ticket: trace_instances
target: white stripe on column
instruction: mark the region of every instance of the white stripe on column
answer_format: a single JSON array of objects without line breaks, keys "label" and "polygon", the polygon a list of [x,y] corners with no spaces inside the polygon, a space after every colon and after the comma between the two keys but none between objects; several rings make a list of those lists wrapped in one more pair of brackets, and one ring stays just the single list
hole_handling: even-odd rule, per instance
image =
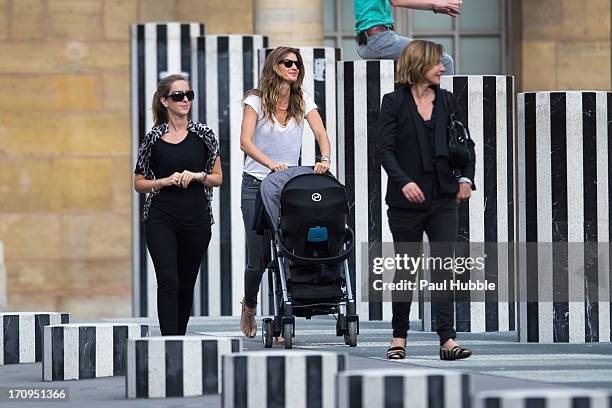
[{"label": "white stripe on column", "polygon": [[150,398],[161,397],[165,397],[166,384],[165,357],[165,342],[161,341],[150,341],[148,344],[148,389]]},{"label": "white stripe on column", "polygon": [[609,268],[610,263],[608,247],[609,245],[609,224],[608,220],[609,216],[608,209],[610,204],[610,200],[608,188],[608,160],[606,152],[608,152],[608,139],[607,116],[607,93],[596,93],[596,119],[597,139],[596,143],[597,155],[597,209],[598,231],[598,266],[599,306],[599,342],[610,342],[610,302],[609,287],[611,282],[611,278]]},{"label": "white stripe on column", "polygon": [[19,362],[35,362],[35,353],[34,342],[30,339],[33,339],[35,334],[35,318],[34,314],[26,314],[17,316],[19,327]]},{"label": "white stripe on column", "polygon": [[[157,26],[154,24],[145,24],[144,28],[145,32],[145,61],[144,74],[145,78],[144,85],[145,101],[139,101],[146,106],[151,102],[159,80],[157,70],[157,40],[156,42]],[[153,263],[149,252],[147,250],[147,290],[145,294],[141,293],[141,296],[147,296],[147,316],[157,316],[157,307],[156,292],[157,286]],[[152,109],[146,109],[145,114],[145,129],[149,129],[153,124]]]},{"label": "white stripe on column", "polygon": [[[525,143],[525,99],[523,94],[517,95],[517,119],[518,127],[517,131],[518,137],[518,144],[521,148],[518,149],[518,163],[520,167],[518,169],[518,181],[517,186],[518,194],[519,216],[518,222],[519,230],[518,236],[519,248],[519,253],[516,278],[518,282],[516,286],[518,288],[517,297],[517,314],[519,317],[519,322],[527,322],[527,314],[526,301],[520,297],[526,295],[526,258],[525,254],[526,230],[526,207],[525,190],[526,186],[525,179],[525,153],[524,149]],[[519,339],[522,343],[527,341],[527,328],[517,326],[519,333]]]},{"label": "white stripe on column", "polygon": [[[471,132],[475,136],[475,152],[478,162],[476,166],[475,179],[484,181],[484,132],[483,109],[483,77],[479,76],[468,76],[468,124]],[[479,256],[484,256],[484,247],[481,243],[485,242],[484,231],[484,192],[469,200],[469,226],[470,242],[477,244],[474,246],[470,245],[470,256],[474,257]],[[486,331],[486,319],[484,298],[482,292],[474,291],[470,294],[472,298],[482,298],[483,301],[470,301],[470,330],[473,332],[482,332]],[[472,280],[476,279],[484,282],[484,270],[480,271],[476,269],[472,269],[470,276]],[[474,254],[475,249],[477,253]]]},{"label": "white stripe on column", "polygon": [[[388,222],[387,211],[387,206],[385,202],[388,178],[387,174],[381,165],[381,211],[382,243],[392,243],[393,239]],[[380,61],[380,99],[381,103],[384,95],[394,91],[394,61],[389,60]],[[392,319],[392,308],[391,295],[390,291],[385,291],[383,301],[383,309],[382,320]],[[410,316],[415,320],[418,320],[419,305],[417,296],[415,296],[412,303]],[[382,253],[383,257],[391,256],[393,259],[394,255],[393,246],[390,244],[389,253]],[[390,277],[392,282],[392,275]]]},{"label": "white stripe on column", "polygon": [[338,180],[344,185],[346,182],[345,176],[346,172],[345,159],[345,121],[344,117],[345,113],[344,105],[343,101],[344,97],[344,66],[342,62],[336,63],[337,71],[336,69],[337,81],[337,100],[335,103],[337,107],[337,153],[336,157],[337,167],[337,172]]},{"label": "white stripe on column", "polygon": [[337,165],[338,167],[337,152],[337,118],[336,114],[337,108],[336,100],[337,96],[336,87],[336,70],[335,49],[325,49],[325,65],[326,69],[325,76],[326,80],[325,84],[326,112],[326,129],[330,143],[330,148],[331,164],[330,169],[334,175],[338,176]]},{"label": "white stripe on column", "polygon": [[497,228],[498,254],[498,327],[499,331],[509,331],[509,301],[508,278],[509,274],[508,251],[508,247],[506,243],[508,242],[508,184],[507,176],[508,162],[507,141],[508,137],[507,116],[508,111],[507,100],[507,78],[502,76],[496,76],[496,140],[497,188]]},{"label": "white stripe on column", "polygon": [[[52,380],[52,332],[51,327],[45,326],[43,329],[43,340],[44,344],[43,351],[44,354],[43,359],[43,380]],[[0,353],[0,363],[3,363],[4,353]],[[3,336],[0,336],[0,346],[3,342]]]},{"label": "white stripe on column", "polygon": [[461,395],[462,386],[461,385],[462,379],[462,375],[456,375],[454,372],[453,375],[446,375],[442,378],[444,378],[444,407],[454,407],[459,405],[459,402],[463,400],[463,395]]},{"label": "white stripe on column", "polygon": [[95,366],[96,377],[102,377],[113,376],[113,358],[108,358],[113,355],[113,326],[103,326],[95,328],[95,344],[96,354],[95,358],[96,368]]},{"label": "white stripe on column", "polygon": [[[229,97],[230,142],[231,204],[231,238],[234,243],[231,250],[232,262],[232,276],[231,313],[239,316],[241,307],[240,302],[244,295],[245,243],[245,232],[240,205],[242,171],[244,163],[244,154],[240,148],[239,140],[242,117],[242,106],[241,101],[244,93],[243,84],[243,50],[242,43],[243,35],[229,35],[229,68],[230,72]],[[253,66],[256,71],[257,56],[254,52]]]},{"label": "white stripe on column", "polygon": [[167,74],[182,74],[181,63],[181,30],[180,23],[167,23]]},{"label": "white stripe on column", "polygon": [[322,358],[322,407],[331,407],[335,405],[336,397],[336,380],[338,372],[338,360],[347,357],[336,354],[336,359],[328,358]]},{"label": "white stripe on column", "polygon": [[[250,408],[267,408],[267,401],[268,397],[266,388],[256,388],[258,382],[257,379],[267,375],[267,366],[266,361],[267,359],[262,356],[261,358],[247,358],[247,406]],[[231,381],[233,384],[233,379]]]},{"label": "white stripe on column", "polygon": [[136,398],[136,353],[135,348],[136,342],[132,341],[127,341],[126,370],[126,390],[127,398]]},{"label": "white stripe on column", "polygon": [[[552,242],[552,199],[551,148],[550,97],[550,93],[536,93],[536,136],[537,140],[536,147],[537,211],[537,232],[538,242],[544,243],[538,246],[538,299],[551,300],[547,302],[539,302],[538,309],[539,341],[548,343],[553,341],[553,305],[552,301],[553,287],[553,267],[552,245],[545,243]],[[537,271],[527,271],[527,273],[534,273]]]},{"label": "white stripe on column", "polygon": [[[218,371],[217,376],[218,380],[223,378],[222,367],[222,355],[228,355],[232,353],[231,346],[231,340],[227,339],[226,341],[217,341],[217,353],[218,363],[217,367]],[[222,390],[222,384],[220,380],[218,386],[218,391],[221,392]],[[242,351],[242,349],[239,350]]]},{"label": "white stripe on column", "polygon": [[[193,341],[182,341],[183,349],[183,397],[202,395],[203,378],[202,361],[202,342],[197,340]],[[200,358],[194,358],[194,356],[200,356]]]},{"label": "white stripe on column", "polygon": [[[221,313],[221,298],[220,275],[221,271],[220,260],[220,255],[221,251],[220,246],[220,193],[218,187],[213,190],[213,197],[212,206],[215,222],[212,226],[212,238],[208,250],[208,304],[210,316],[219,316]],[[217,37],[206,37],[205,42],[206,54],[205,58],[206,68],[206,121],[208,126],[212,128],[216,135],[219,136],[218,109],[218,84]],[[221,158],[222,161],[227,158]]]},{"label": "white stripe on column", "polygon": [[368,377],[361,375],[362,383],[362,406],[369,407],[385,407],[385,397],[384,393],[385,389],[384,384],[384,376],[375,376]]},{"label": "white stripe on column", "polygon": [[354,186],[355,242],[356,254],[355,258],[357,299],[357,314],[366,319],[369,314],[369,304],[362,301],[361,295],[363,290],[367,295],[368,285],[368,275],[362,276],[366,266],[362,265],[362,258],[367,259],[367,253],[363,256],[359,255],[361,244],[367,241],[368,235],[368,200],[362,199],[368,196],[368,187],[367,182],[362,182],[368,179],[367,168],[368,159],[366,150],[362,144],[366,142],[367,136],[367,97],[366,65],[367,61],[355,61],[353,65],[354,69],[354,76],[352,80],[354,85],[354,133],[355,137],[354,144]]},{"label": "white stripe on column", "polygon": [[[301,165],[314,165],[316,152],[314,134],[307,121],[304,121],[304,128],[302,136]],[[309,96],[314,99],[315,92],[314,91],[314,74],[311,69],[305,70],[305,74],[302,86],[304,92],[304,96]],[[314,67],[314,48],[306,48],[300,50],[300,51],[305,67]]]},{"label": "white stripe on column", "polygon": [[584,253],[581,246],[570,244],[574,242],[584,242],[583,151],[583,131],[582,108],[576,108],[582,106],[582,92],[568,92],[566,99],[567,112],[566,121],[567,137],[566,141],[567,163],[567,186],[568,218],[569,266],[568,276],[569,298],[569,343],[585,342],[584,289]]},{"label": "white stripe on column", "polygon": [[[429,408],[429,403],[427,398],[427,394],[421,391],[427,389],[427,381],[428,377],[425,375],[422,376],[404,376],[404,389],[405,395],[404,400],[412,401],[411,402],[410,408]],[[457,404],[453,404],[449,406],[453,406]]]},{"label": "white stripe on column", "polygon": [[75,378],[79,378],[79,327],[74,326],[72,327],[64,327],[63,330],[64,339],[63,343],[64,355],[64,378],[72,379]]},{"label": "white stripe on column", "polygon": [[[307,378],[306,372],[307,368],[306,361],[306,356],[288,356],[284,358],[285,366],[285,373],[289,374],[285,376],[285,395],[286,401],[291,400],[290,404],[291,408],[307,408],[306,402],[308,397],[305,380],[296,381],[294,377],[289,373],[294,373],[297,378],[303,379]],[[261,375],[265,375],[263,372]]]}]

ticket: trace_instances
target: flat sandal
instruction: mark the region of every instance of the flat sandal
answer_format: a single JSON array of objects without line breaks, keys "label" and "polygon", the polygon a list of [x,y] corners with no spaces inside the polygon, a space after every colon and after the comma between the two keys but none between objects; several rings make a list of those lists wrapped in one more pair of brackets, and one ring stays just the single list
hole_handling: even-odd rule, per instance
[{"label": "flat sandal", "polygon": [[405,347],[397,346],[393,346],[395,347],[389,347],[387,351],[387,359],[392,360],[398,360],[405,359]]},{"label": "flat sandal", "polygon": [[469,349],[456,346],[449,350],[447,349],[440,348],[440,360],[451,361],[458,360],[467,358],[471,356],[473,352]]}]

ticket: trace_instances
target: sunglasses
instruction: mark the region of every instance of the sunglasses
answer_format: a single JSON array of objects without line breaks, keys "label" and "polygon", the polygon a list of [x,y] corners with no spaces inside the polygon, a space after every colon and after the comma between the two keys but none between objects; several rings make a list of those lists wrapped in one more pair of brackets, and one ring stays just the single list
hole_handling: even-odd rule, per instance
[{"label": "sunglasses", "polygon": [[296,61],[289,59],[284,59],[280,61],[279,60],[279,64],[283,64],[286,68],[291,68],[295,63],[296,68],[301,69],[302,64],[300,61]]},{"label": "sunglasses", "polygon": [[180,102],[183,101],[184,97],[186,96],[188,100],[189,101],[193,101],[195,97],[194,91],[193,90],[190,90],[186,91],[176,91],[169,94],[168,97],[169,98],[176,102]]}]

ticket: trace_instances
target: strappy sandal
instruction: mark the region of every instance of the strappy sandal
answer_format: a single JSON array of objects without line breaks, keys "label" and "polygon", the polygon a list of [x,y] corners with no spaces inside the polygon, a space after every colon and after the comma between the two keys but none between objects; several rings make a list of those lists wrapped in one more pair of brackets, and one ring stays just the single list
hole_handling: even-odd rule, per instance
[{"label": "strappy sandal", "polygon": [[450,361],[468,358],[472,355],[472,351],[469,349],[456,346],[449,350],[440,348],[440,359]]},{"label": "strappy sandal", "polygon": [[240,303],[242,304],[240,324],[241,330],[244,335],[249,338],[255,338],[257,334],[257,328],[256,315],[255,308],[253,311],[247,310],[252,308],[247,308],[245,304],[244,298]]},{"label": "strappy sandal", "polygon": [[406,351],[405,347],[397,346],[393,346],[395,347],[389,347],[387,351],[387,359],[392,360],[398,360],[405,359],[405,351]]}]

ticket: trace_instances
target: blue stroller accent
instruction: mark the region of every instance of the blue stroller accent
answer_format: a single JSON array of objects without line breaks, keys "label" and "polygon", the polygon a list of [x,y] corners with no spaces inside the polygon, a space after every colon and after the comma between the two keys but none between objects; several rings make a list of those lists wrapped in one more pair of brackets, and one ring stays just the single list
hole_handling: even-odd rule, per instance
[{"label": "blue stroller accent", "polygon": [[347,259],[352,253],[354,246],[354,233],[347,223],[349,208],[348,196],[343,185],[330,175],[317,174],[309,167],[292,167],[286,170],[268,175],[261,185],[259,199],[260,214],[256,222],[261,233],[262,218],[267,218],[266,229],[270,231],[270,250],[271,260],[268,266],[274,306],[274,318],[263,318],[262,337],[266,349],[272,346],[273,338],[283,334],[286,349],[291,349],[295,330],[295,317],[304,317],[308,319],[315,315],[337,314],[336,336],[344,336],[345,344],[355,348],[359,329],[359,323]]}]

